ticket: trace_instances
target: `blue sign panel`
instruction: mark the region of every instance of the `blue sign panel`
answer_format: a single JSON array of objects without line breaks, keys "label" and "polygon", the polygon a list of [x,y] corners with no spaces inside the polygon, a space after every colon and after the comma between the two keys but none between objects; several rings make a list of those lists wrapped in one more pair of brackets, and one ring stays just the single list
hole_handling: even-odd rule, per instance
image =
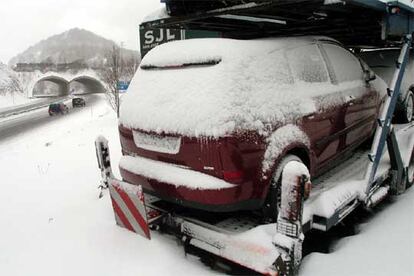
[{"label": "blue sign panel", "polygon": [[128,89],[130,82],[122,81],[118,81],[117,88],[120,92],[126,92],[127,88]]}]

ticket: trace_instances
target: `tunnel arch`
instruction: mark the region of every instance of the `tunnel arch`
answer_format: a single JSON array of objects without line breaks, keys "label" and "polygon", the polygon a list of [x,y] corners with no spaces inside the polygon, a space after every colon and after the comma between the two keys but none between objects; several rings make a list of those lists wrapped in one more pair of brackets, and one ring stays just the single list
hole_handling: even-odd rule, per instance
[{"label": "tunnel arch", "polygon": [[104,93],[106,89],[105,90],[105,86],[102,81],[95,77],[90,76],[86,75],[80,75],[73,78],[69,81],[69,94],[79,95],[82,94],[89,94]]},{"label": "tunnel arch", "polygon": [[69,82],[63,77],[56,75],[47,75],[49,76],[44,76],[40,78],[35,81],[31,90],[31,97],[41,97],[60,96],[67,95],[69,91]]},{"label": "tunnel arch", "polygon": [[[76,74],[64,73],[60,74],[48,73],[35,79],[29,84],[28,89],[28,97],[40,97],[61,96],[70,95],[72,90],[72,94],[76,95],[85,94],[104,93],[107,87],[103,81],[99,78],[95,72],[85,72]],[[50,92],[48,90],[54,90],[54,93],[43,93],[46,91]]]}]

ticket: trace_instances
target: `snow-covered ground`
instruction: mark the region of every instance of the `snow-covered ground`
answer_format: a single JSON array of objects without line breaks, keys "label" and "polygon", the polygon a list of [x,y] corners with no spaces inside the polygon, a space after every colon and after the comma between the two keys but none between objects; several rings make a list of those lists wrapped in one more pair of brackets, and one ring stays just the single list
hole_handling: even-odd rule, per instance
[{"label": "snow-covered ground", "polygon": [[14,92],[16,93],[9,93],[5,95],[0,95],[0,109],[7,108],[7,107],[16,106],[24,104],[30,103],[37,100],[28,99],[22,94],[18,92]]},{"label": "snow-covered ground", "polygon": [[393,275],[404,276],[410,276],[414,275],[414,191],[412,187],[407,193],[397,198],[392,199],[392,204],[383,204],[376,209],[370,219],[357,227],[360,232],[356,235],[340,239],[334,247],[332,253],[327,254],[313,253],[305,257],[302,264],[300,275],[306,275],[365,276]]},{"label": "snow-covered ground", "polygon": [[[106,103],[103,95],[89,96],[86,108],[74,110],[67,116],[43,117],[46,109],[37,111],[26,116],[28,121],[33,121],[34,126],[26,122],[12,135],[0,136],[0,165],[2,178],[0,184],[0,275],[54,275],[198,275],[220,275],[204,265],[195,257],[186,256],[173,237],[153,233],[153,239],[148,241],[116,226],[109,197],[98,200],[99,172],[97,166],[93,140],[101,133],[109,139],[115,172],[117,164],[121,156],[117,130],[117,121],[114,113]],[[379,213],[368,223],[361,226],[361,231],[358,235],[341,239],[331,254],[314,253],[305,257],[300,275],[322,276],[327,275],[376,275],[396,275],[407,276],[414,275],[414,224],[414,188]],[[0,132],[4,131],[0,121]]]},{"label": "snow-covered ground", "polygon": [[[0,167],[3,176],[0,185],[0,275],[162,275],[191,275],[208,273],[209,269],[201,265],[193,258],[185,258],[182,248],[177,247],[175,239],[154,234],[154,240],[150,242],[120,228],[115,225],[112,208],[108,196],[98,200],[99,175],[93,142],[98,134],[104,134],[109,140],[115,164],[120,157],[120,147],[118,139],[116,115],[102,99],[97,105],[84,108],[71,113],[67,116],[44,119],[42,123],[35,128],[22,129],[15,137],[8,137],[0,141]],[[36,121],[44,115],[39,111],[32,120]]]}]

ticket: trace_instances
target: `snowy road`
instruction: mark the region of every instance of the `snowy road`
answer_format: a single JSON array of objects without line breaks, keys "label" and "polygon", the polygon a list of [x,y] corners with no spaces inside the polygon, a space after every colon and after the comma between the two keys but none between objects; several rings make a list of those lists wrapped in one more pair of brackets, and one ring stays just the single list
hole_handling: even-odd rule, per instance
[{"label": "snowy road", "polygon": [[23,113],[27,111],[32,111],[48,105],[51,103],[60,102],[65,100],[69,98],[66,96],[64,97],[58,97],[42,99],[33,100],[29,103],[24,104],[0,109],[0,118],[3,118],[17,114]]},{"label": "snowy road", "polygon": [[[46,124],[52,121],[60,121],[64,122],[63,116],[56,116],[50,117],[48,113],[48,106],[43,108],[37,109],[29,112],[0,119],[0,141],[15,137],[17,135],[22,134],[28,131],[36,128],[44,124]],[[87,103],[87,108],[94,105],[99,100],[101,96],[95,95],[89,95],[84,97]],[[65,116],[70,116],[79,112],[84,111],[79,108],[71,109],[71,105],[68,101],[67,104],[70,109],[70,113]],[[56,99],[52,100],[48,100],[47,102],[53,101],[52,102],[56,101]]]},{"label": "snowy road", "polygon": [[[143,239],[115,225],[112,208],[108,195],[99,201],[98,196],[99,175],[93,143],[98,134],[104,134],[109,140],[113,164],[117,164],[120,157],[120,150],[116,117],[101,95],[91,97],[86,108],[74,110],[67,116],[49,117],[46,111],[37,113],[31,119],[22,117],[12,122],[2,123],[0,145],[0,169],[2,177],[0,184],[0,275],[15,276],[37,275],[52,276],[95,275],[99,276],[172,275],[220,275],[203,264],[195,257],[185,255],[181,246],[177,246],[175,238],[154,233],[151,242]],[[367,219],[358,220],[359,234],[343,238],[334,237],[333,253],[328,254],[312,253],[306,256],[299,276],[387,276],[391,275],[414,276],[414,204],[414,188],[397,201],[389,201],[378,208],[375,215],[369,215]],[[7,127],[8,133],[3,133]]]}]

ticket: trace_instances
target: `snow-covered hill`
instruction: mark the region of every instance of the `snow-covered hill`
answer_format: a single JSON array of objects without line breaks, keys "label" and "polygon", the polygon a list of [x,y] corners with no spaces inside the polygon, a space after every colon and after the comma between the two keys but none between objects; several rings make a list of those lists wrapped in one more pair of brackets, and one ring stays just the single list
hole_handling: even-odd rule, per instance
[{"label": "snow-covered hill", "polygon": [[[30,47],[22,53],[13,58],[9,61],[9,65],[13,66],[18,63],[71,63],[77,61],[83,62],[90,66],[101,66],[115,44],[115,42],[102,37],[92,32],[81,29],[75,28],[60,34],[52,36]],[[122,55],[125,59],[136,58],[139,56],[137,51],[123,49]]]}]

